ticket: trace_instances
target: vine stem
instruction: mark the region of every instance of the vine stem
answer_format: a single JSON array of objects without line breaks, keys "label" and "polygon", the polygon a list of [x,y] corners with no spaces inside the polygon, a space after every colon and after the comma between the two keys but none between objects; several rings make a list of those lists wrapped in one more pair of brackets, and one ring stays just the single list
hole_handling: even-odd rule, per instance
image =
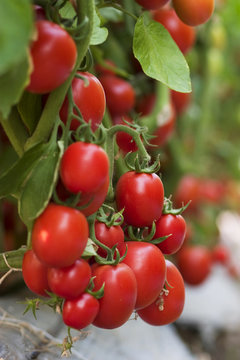
[{"label": "vine stem", "polygon": [[75,75],[75,74],[86,54],[89,46],[93,27],[94,1],[92,0],[85,1],[83,0],[78,0],[77,4],[78,22],[84,21],[85,18],[88,18],[86,36],[76,41],[77,49],[77,54],[78,52],[76,63],[74,68],[67,80],[50,94],[40,119],[36,128],[33,134],[27,141],[25,145],[25,150],[26,150],[43,141],[47,141],[52,130],[54,124],[57,118],[62,104],[69,88]]},{"label": "vine stem", "polygon": [[15,250],[7,252],[0,254],[0,270],[1,272],[5,272],[10,270],[12,269],[16,271],[16,270],[21,269],[23,256],[27,249],[27,247],[22,247],[17,250]]}]

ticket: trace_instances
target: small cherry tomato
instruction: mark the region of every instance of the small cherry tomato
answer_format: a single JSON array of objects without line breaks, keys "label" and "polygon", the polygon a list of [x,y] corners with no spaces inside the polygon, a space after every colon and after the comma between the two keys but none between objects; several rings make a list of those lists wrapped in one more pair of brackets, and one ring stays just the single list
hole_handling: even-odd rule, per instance
[{"label": "small cherry tomato", "polygon": [[63,185],[71,192],[76,194],[80,192],[84,194],[97,192],[100,187],[105,183],[107,178],[109,175],[109,160],[105,151],[99,146],[95,144],[78,141],[70,145],[65,151],[62,157],[60,167],[60,174]]},{"label": "small cherry tomato", "polygon": [[77,51],[75,43],[71,36],[60,26],[52,22],[45,20],[36,21],[37,39],[32,44],[30,50],[30,54],[33,64],[33,70],[30,77],[30,83],[27,87],[27,91],[35,93],[46,93],[50,92],[62,84],[69,76],[75,64],[77,55]]},{"label": "small cherry tomato", "polygon": [[[117,144],[123,153],[134,152],[138,150],[138,148],[131,135],[123,131],[119,131],[116,135],[116,140]],[[120,124],[123,125],[128,126],[125,121],[132,123],[132,119],[129,116],[125,115],[123,116],[117,116],[113,117],[112,121],[114,125]]]},{"label": "small cherry tomato", "polygon": [[65,300],[62,313],[63,321],[66,325],[75,329],[79,330],[83,329],[93,323],[93,322],[96,317],[99,310],[99,302],[96,298],[91,295],[87,293],[82,293],[78,298],[70,300]]},{"label": "small cherry tomato", "polygon": [[107,106],[112,116],[117,115],[124,115],[134,108],[135,100],[135,92],[131,84],[125,80],[119,77],[112,75],[103,75],[99,77],[99,79],[103,86],[106,96]]},{"label": "small cherry tomato", "polygon": [[200,25],[206,22],[211,16],[214,10],[214,5],[215,1],[213,0],[183,0],[185,1],[179,0],[173,0],[173,6],[179,18],[186,24],[191,26],[195,26]]},{"label": "small cherry tomato", "polygon": [[119,179],[116,186],[116,200],[118,211],[124,209],[123,215],[124,217],[124,221],[129,225],[140,227],[151,226],[153,221],[157,220],[160,218],[162,211],[164,199],[164,188],[160,177],[155,174],[139,173],[132,171],[130,171],[123,174]]},{"label": "small cherry tomato", "polygon": [[[91,127],[94,132],[97,129],[102,121],[104,115],[106,104],[105,93],[103,88],[100,82],[97,77],[92,74],[88,72],[78,72],[77,74],[81,76],[82,78],[75,77],[72,82],[73,99],[82,116],[83,120],[87,123],[91,121]],[[68,116],[68,112],[69,102],[67,96],[66,96],[64,101],[60,110],[60,117],[62,121],[66,124]],[[70,126],[71,130],[75,130],[82,124],[75,118],[73,118]],[[75,108],[72,112],[77,115],[77,111]]]},{"label": "small cherry tomato", "polygon": [[[154,131],[152,135],[155,137],[150,140],[150,144],[159,147],[164,146],[169,139],[173,132],[175,128],[176,113],[174,108],[171,104],[167,104],[158,115],[157,118],[157,127]],[[154,151],[154,148],[150,148],[153,149]]]},{"label": "small cherry tomato", "polygon": [[47,291],[51,291],[49,286],[48,283],[47,274],[48,268],[40,261],[39,260],[33,251],[34,250],[27,250],[24,255],[22,265],[22,273],[24,281],[27,286],[30,290],[36,294],[47,297],[49,295],[45,292]]},{"label": "small cherry tomato", "polygon": [[166,268],[165,259],[162,253],[156,245],[149,243],[143,242],[130,241],[126,242],[127,248],[127,254],[123,261],[123,263],[127,264],[133,271],[135,275],[137,282],[137,298],[135,306],[136,309],[144,308],[153,302],[157,297],[162,289],[165,282],[166,274]]},{"label": "small cherry tomato", "polygon": [[171,90],[171,100],[176,111],[178,115],[182,114],[187,108],[188,107],[191,100],[191,93],[184,93]]},{"label": "small cherry tomato", "polygon": [[32,235],[32,247],[39,260],[49,267],[63,267],[71,265],[81,256],[87,244],[89,231],[88,227],[88,223],[85,216],[78,210],[65,206],[50,203],[41,215],[36,220],[33,226]]},{"label": "small cherry tomato", "polygon": [[229,262],[230,258],[230,253],[227,247],[221,244],[218,244],[214,246],[212,250],[212,258],[214,263],[219,263],[225,265]]},{"label": "small cherry tomato", "polygon": [[176,207],[180,207],[184,204],[185,205],[190,201],[191,201],[189,205],[186,210],[186,212],[189,212],[194,211],[197,209],[200,202],[199,188],[200,184],[199,179],[193,175],[189,174],[185,174],[180,180],[175,191],[174,198],[174,203]]},{"label": "small cherry tomato", "polygon": [[185,282],[191,285],[198,285],[204,282],[210,274],[212,266],[212,258],[210,250],[207,247],[199,245],[189,246],[186,245],[176,254],[177,258],[177,265],[182,275]]},{"label": "small cherry tomato", "polygon": [[166,214],[161,216],[159,220],[156,223],[156,231],[153,239],[169,235],[171,235],[163,241],[157,245],[163,254],[168,254],[168,255],[176,253],[180,249],[183,244],[186,232],[186,223],[183,217],[179,215]]},{"label": "small cherry tomato", "polygon": [[137,0],[135,1],[145,9],[148,10],[155,10],[160,8],[167,4],[170,1],[168,0]]},{"label": "small cherry tomato", "polygon": [[61,297],[69,299],[77,298],[80,294],[84,292],[88,285],[91,277],[91,268],[87,261],[83,259],[77,259],[73,264],[67,267],[59,268],[48,268],[48,282],[52,292]]},{"label": "small cherry tomato", "polygon": [[175,265],[168,260],[166,260],[167,273],[166,274],[167,281],[165,286],[159,294],[158,298],[151,304],[149,306],[139,310],[137,312],[141,319],[149,324],[157,326],[170,324],[177,320],[180,316],[183,310],[185,302],[185,288],[183,279],[179,271]]},{"label": "small cherry tomato", "polygon": [[105,282],[104,291],[104,295],[100,300],[99,298],[100,307],[99,311],[93,323],[95,326],[106,329],[113,329],[121,326],[128,320],[134,310],[137,294],[137,284],[135,276],[130,267],[123,263],[119,263],[117,266],[109,265],[99,265],[93,266],[94,285],[95,285],[93,291],[99,290]]},{"label": "small cherry tomato", "polygon": [[153,12],[153,19],[162,24],[166,28],[181,51],[185,54],[193,47],[195,40],[195,30],[181,21],[175,12],[173,8],[163,8]]},{"label": "small cherry tomato", "polygon": [[[116,249],[118,249],[121,256],[124,254],[126,246],[125,247],[124,238],[124,232],[121,227],[120,225],[113,225],[108,227],[106,224],[96,220],[95,225],[95,233],[97,240],[99,240],[102,244],[107,246],[107,247],[111,248],[115,245],[117,245]],[[105,257],[108,253],[103,248],[99,247],[97,251],[97,253],[101,256]]]}]

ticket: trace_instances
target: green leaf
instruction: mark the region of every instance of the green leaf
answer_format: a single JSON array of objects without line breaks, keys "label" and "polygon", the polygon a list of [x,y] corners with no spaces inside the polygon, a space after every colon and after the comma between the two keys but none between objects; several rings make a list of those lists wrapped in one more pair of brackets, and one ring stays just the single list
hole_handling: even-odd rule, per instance
[{"label": "green leaf", "polygon": [[90,44],[91,45],[98,45],[102,43],[106,40],[108,35],[108,31],[107,28],[103,27],[100,27],[101,21],[95,9],[94,14],[93,30]]},{"label": "green leaf", "polygon": [[40,215],[47,205],[49,201],[56,183],[58,176],[58,172],[60,160],[61,156],[63,152],[63,146],[62,142],[60,143],[51,143],[45,150],[36,162],[23,185],[19,199],[19,214],[21,218],[26,225],[29,225],[36,217]]},{"label": "green leaf", "polygon": [[12,106],[17,103],[20,99],[23,91],[27,84],[29,76],[29,59],[25,52],[25,57],[21,61],[8,71],[0,77],[0,99],[1,97],[0,106],[0,110],[2,114],[5,119],[7,118],[10,112]]},{"label": "green leaf", "polygon": [[48,144],[39,144],[25,152],[23,156],[6,172],[0,177],[0,198],[5,197],[11,195],[17,198],[20,194],[19,193],[21,187],[27,177],[29,173],[35,165],[35,164],[44,152],[48,148]]},{"label": "green leaf", "polygon": [[19,103],[17,105],[18,111],[20,115],[23,122],[27,128],[30,134],[32,134],[39,120],[42,110],[42,97],[37,94],[30,93],[26,91],[21,98]]},{"label": "green leaf", "polygon": [[162,82],[170,88],[180,92],[191,92],[191,84],[189,68],[185,58],[168,32],[160,23],[150,19],[146,13],[143,13],[138,19],[135,28],[133,42],[133,49],[134,55],[140,63],[144,72],[150,77]]},{"label": "green leaf", "polygon": [[32,2],[29,0],[0,0],[0,52],[1,56],[0,67],[0,75],[11,69],[25,58],[26,51],[28,47],[30,40],[32,36],[33,26],[33,15]]}]

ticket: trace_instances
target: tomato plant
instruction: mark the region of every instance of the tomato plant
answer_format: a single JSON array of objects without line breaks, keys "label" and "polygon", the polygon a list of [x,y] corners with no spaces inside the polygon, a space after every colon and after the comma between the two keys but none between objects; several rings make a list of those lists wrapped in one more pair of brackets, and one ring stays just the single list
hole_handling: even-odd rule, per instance
[{"label": "tomato plant", "polygon": [[58,25],[46,20],[41,20],[36,23],[37,33],[37,39],[32,43],[30,51],[31,57],[33,64],[33,70],[31,74],[30,82],[27,88],[28,91],[36,93],[47,93],[53,90],[63,83],[69,76],[76,62],[77,52],[75,43],[71,36],[62,28]]},{"label": "tomato plant", "polygon": [[79,211],[75,209],[51,203],[37,219],[34,224],[32,232],[32,245],[35,253],[41,262],[50,267],[62,267],[72,265],[82,254],[86,246],[88,238],[88,224],[84,215]]},{"label": "tomato plant", "polygon": [[146,307],[137,311],[137,312],[141,319],[150,324],[156,326],[169,324],[177,320],[181,314],[183,310],[185,301],[185,288],[183,279],[178,269],[173,263],[166,259],[166,264],[167,270],[166,277],[167,281],[165,286],[159,294],[158,298],[153,303]]},{"label": "tomato plant", "polygon": [[137,297],[135,307],[136,309],[140,309],[145,307],[152,303],[157,297],[163,287],[165,281],[166,273],[166,268],[165,261],[164,257],[159,249],[153,244],[142,242],[128,242],[126,243],[127,247],[127,255],[123,261],[126,264],[132,269],[136,277],[137,283]]},{"label": "tomato plant", "polygon": [[[80,112],[84,121],[88,123],[91,122],[91,127],[94,132],[97,129],[103,118],[105,110],[105,103],[106,103],[104,90],[100,82],[97,77],[92,74],[88,72],[77,72],[77,75],[82,77],[75,77],[72,82],[72,87],[73,99],[77,108]],[[66,124],[68,116],[68,112],[69,102],[67,96],[66,96],[64,101],[60,110],[60,117],[62,121]],[[81,124],[77,118],[73,118],[70,126],[72,130],[76,130],[79,126]],[[78,115],[77,111],[75,108],[73,111],[75,115]]]},{"label": "tomato plant", "polygon": [[92,275],[95,277],[94,282],[94,291],[99,290],[105,282],[104,291],[104,296],[99,301],[100,306],[99,311],[93,323],[95,326],[106,329],[114,329],[124,324],[129,318],[134,310],[137,294],[137,284],[135,276],[130,267],[123,263],[121,263],[115,266],[111,265],[98,265],[94,267]]},{"label": "tomato plant", "polygon": [[164,188],[161,179],[155,174],[137,173],[133,171],[129,171],[121,176],[116,186],[116,201],[118,210],[124,209],[124,219],[127,224],[138,227],[151,226],[153,221],[160,218],[163,206],[164,196]]}]

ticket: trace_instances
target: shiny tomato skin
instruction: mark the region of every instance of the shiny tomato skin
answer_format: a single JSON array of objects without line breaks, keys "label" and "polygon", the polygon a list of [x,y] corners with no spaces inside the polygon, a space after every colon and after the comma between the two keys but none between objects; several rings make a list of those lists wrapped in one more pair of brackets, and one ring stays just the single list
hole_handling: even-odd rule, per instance
[{"label": "shiny tomato skin", "polygon": [[166,325],[172,323],[177,320],[180,316],[183,310],[185,301],[185,288],[183,279],[178,269],[173,263],[166,259],[167,275],[166,273],[167,281],[165,285],[166,289],[170,292],[167,295],[164,291],[160,293],[158,298],[151,304],[147,307],[139,310],[137,312],[141,319],[150,324],[155,326]]},{"label": "shiny tomato skin", "polygon": [[185,245],[177,254],[177,264],[179,271],[180,271],[185,282],[191,285],[199,285],[205,281],[210,274],[212,266],[212,260],[211,251],[205,246],[199,245],[189,246]]},{"label": "shiny tomato skin", "polygon": [[153,221],[157,220],[160,218],[162,211],[164,199],[164,188],[161,179],[156,174],[138,173],[130,171],[122,175],[119,179],[116,186],[116,200],[118,211],[124,209],[123,215],[124,217],[124,221],[129,225],[141,227],[151,226]]},{"label": "shiny tomato skin", "polygon": [[119,77],[112,75],[101,75],[99,79],[104,89],[106,97],[106,101],[107,105],[109,111],[112,116],[117,115],[123,115],[127,114],[131,110],[132,110],[135,104],[135,92],[131,84],[125,80]]},{"label": "shiny tomato skin", "polygon": [[[97,129],[102,121],[105,112],[106,102],[105,93],[103,88],[100,82],[97,77],[92,74],[88,72],[78,72],[78,76],[79,75],[86,79],[86,84],[83,79],[76,77],[73,79],[72,84],[73,99],[81,114],[83,119],[87,123],[91,121],[91,128],[94,132]],[[68,115],[68,108],[69,104],[67,95],[60,110],[60,117],[62,121],[66,124]],[[75,118],[73,118],[70,126],[71,130],[75,130],[82,124]],[[74,108],[73,112],[77,115],[77,112]]]},{"label": "shiny tomato skin", "polygon": [[27,250],[24,255],[22,265],[22,273],[24,281],[27,286],[30,290],[36,294],[47,297],[48,295],[46,292],[46,290],[50,292],[51,291],[48,283],[47,274],[48,268],[41,262],[39,260],[33,251],[34,250]]},{"label": "shiny tomato skin", "polygon": [[95,144],[78,141],[68,146],[62,157],[60,167],[60,174],[63,185],[71,192],[76,194],[80,192],[84,195],[87,194],[96,192],[106,181],[106,180],[109,175],[109,160],[105,151],[99,146]]},{"label": "shiny tomato skin", "polygon": [[48,272],[47,274],[48,278],[48,282],[52,292],[59,296],[63,298],[71,299],[76,298],[84,292],[88,285],[91,277],[91,268],[87,261],[83,259],[77,259],[73,264],[67,267],[59,268],[48,268]]},{"label": "shiny tomato skin", "polygon": [[62,314],[63,318],[63,322],[68,326],[73,328],[79,330],[83,329],[93,323],[99,310],[99,301],[93,296],[87,293],[82,293],[78,298],[70,300],[65,300],[63,306],[63,310]]},{"label": "shiny tomato skin", "polygon": [[148,10],[155,10],[160,8],[167,4],[170,1],[168,0],[137,0],[135,1],[145,9]]},{"label": "shiny tomato skin", "polygon": [[178,115],[181,115],[187,108],[188,107],[191,100],[191,93],[184,93],[171,90],[171,100],[176,111]]},{"label": "shiny tomato skin", "polygon": [[195,26],[200,25],[206,22],[211,16],[214,10],[214,5],[215,1],[213,0],[183,0],[185,1],[179,0],[173,0],[173,6],[179,18],[186,24],[191,26]]},{"label": "shiny tomato skin", "polygon": [[[116,140],[117,144],[122,152],[125,154],[129,152],[134,152],[138,150],[138,148],[131,135],[123,131],[119,131],[116,135]],[[132,119],[129,116],[125,115],[123,116],[117,116],[113,117],[112,121],[114,125],[118,125],[117,124],[128,126],[125,121],[129,122],[127,123],[132,123]]]},{"label": "shiny tomato skin", "polygon": [[30,77],[30,82],[26,89],[30,92],[37,93],[46,93],[50,92],[62,84],[69,76],[75,64],[77,55],[77,51],[75,43],[71,36],[60,26],[52,22],[45,20],[36,21],[37,39],[32,44],[30,50],[30,54],[33,64],[33,70]]},{"label": "shiny tomato skin", "polygon": [[160,218],[156,223],[156,231],[153,239],[169,235],[171,235],[162,242],[157,245],[164,255],[165,254],[169,255],[176,253],[181,247],[183,245],[186,232],[186,223],[183,217],[181,215],[164,214]]},{"label": "shiny tomato skin", "polygon": [[[111,248],[115,245],[117,245],[117,249],[118,249],[121,256],[124,254],[125,250],[124,236],[124,232],[120,225],[113,225],[108,227],[105,223],[96,220],[95,225],[95,233],[97,240],[98,240],[103,244]],[[107,254],[106,250],[105,250],[99,246],[97,253],[101,256],[105,257]]]},{"label": "shiny tomato skin", "polygon": [[88,223],[85,216],[78,210],[65,206],[50,203],[41,215],[36,220],[33,226],[32,237],[32,247],[39,260],[49,267],[63,267],[72,265],[82,254],[86,246],[89,234]]},{"label": "shiny tomato skin", "polygon": [[161,251],[153,244],[144,242],[126,241],[127,249],[127,254],[123,261],[123,263],[127,264],[133,271],[135,275],[137,282],[137,298],[135,306],[135,309],[143,308],[149,305],[156,299],[164,285],[166,276],[166,268],[165,259]]},{"label": "shiny tomato skin", "polygon": [[95,276],[94,283],[94,291],[99,290],[105,281],[104,295],[100,300],[99,298],[100,308],[98,313],[93,323],[95,326],[106,329],[113,329],[122,326],[129,318],[134,310],[137,294],[137,284],[135,276],[132,270],[124,263],[120,263],[116,266],[110,265],[96,265],[92,267],[93,271],[92,276]]},{"label": "shiny tomato skin", "polygon": [[179,48],[184,55],[193,47],[195,40],[195,30],[181,21],[172,8],[163,8],[153,12],[153,19],[158,22],[162,24],[168,31]]}]

